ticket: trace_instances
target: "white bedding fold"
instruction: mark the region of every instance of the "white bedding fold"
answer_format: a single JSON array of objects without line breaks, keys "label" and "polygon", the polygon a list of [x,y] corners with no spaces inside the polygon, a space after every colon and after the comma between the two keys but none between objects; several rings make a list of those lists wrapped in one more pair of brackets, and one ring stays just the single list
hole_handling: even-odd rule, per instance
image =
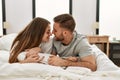
[{"label": "white bedding fold", "polygon": [[91,70],[86,68],[80,67],[68,67],[65,71],[63,68],[54,66],[47,65],[43,64],[35,63],[30,63],[22,64],[16,63],[10,64],[8,63],[9,53],[8,51],[0,50],[0,80],[120,80],[120,68],[113,64],[113,63],[110,59],[106,57],[106,55],[102,52],[94,45],[92,45],[92,48],[95,54],[97,63],[97,71],[94,72],[90,71]]},{"label": "white bedding fold", "polygon": [[[43,64],[33,63],[22,64],[16,63],[12,64],[6,63],[2,63],[4,64],[0,65],[0,80],[21,80],[19,79],[24,80],[32,80],[34,77],[34,80],[39,80],[37,79],[44,80],[89,80],[87,79],[94,80],[109,80],[107,79],[111,80],[112,79],[114,80],[119,80],[120,78],[120,70],[112,71],[99,71],[93,72],[89,71],[89,69],[85,68],[87,69],[80,67],[71,67],[65,70],[63,68],[54,66],[47,65]],[[109,79],[110,77],[111,79],[110,79]]]},{"label": "white bedding fold", "polygon": [[7,63],[3,64],[0,68],[0,79],[1,77],[3,78],[8,77],[10,78],[15,77],[13,78],[18,77],[35,77],[44,79],[47,78],[62,78],[68,80],[79,80],[81,76],[77,75],[74,74],[66,71],[62,68],[60,67],[58,67],[47,65],[35,63],[22,64],[16,63],[12,64]]}]

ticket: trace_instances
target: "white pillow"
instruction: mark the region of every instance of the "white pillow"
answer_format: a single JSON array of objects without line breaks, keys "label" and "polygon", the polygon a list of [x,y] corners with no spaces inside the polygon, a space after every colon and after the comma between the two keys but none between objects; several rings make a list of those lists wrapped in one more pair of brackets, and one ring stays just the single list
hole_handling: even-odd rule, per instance
[{"label": "white pillow", "polygon": [[91,46],[96,59],[97,67],[97,71],[109,71],[118,70],[119,69],[107,56],[104,52],[99,49],[96,45],[93,45]]},{"label": "white pillow", "polygon": [[13,33],[6,35],[0,38],[0,50],[5,50],[9,51],[11,47],[13,41],[17,35],[17,33]]},{"label": "white pillow", "polygon": [[8,63],[9,57],[10,53],[9,55],[9,51],[1,50],[0,51],[0,62],[3,63]]}]

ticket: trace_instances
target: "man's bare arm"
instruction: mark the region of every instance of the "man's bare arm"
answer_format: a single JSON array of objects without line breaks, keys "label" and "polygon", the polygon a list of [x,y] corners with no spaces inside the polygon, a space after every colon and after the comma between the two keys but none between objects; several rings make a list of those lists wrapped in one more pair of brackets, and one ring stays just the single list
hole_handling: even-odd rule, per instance
[{"label": "man's bare arm", "polygon": [[80,60],[76,62],[70,61],[66,61],[66,66],[76,66],[85,67],[91,69],[93,71],[95,71],[97,67],[96,65],[96,61],[94,56],[93,55],[89,55],[89,56],[84,57],[80,59]]},{"label": "man's bare arm", "polygon": [[63,59],[59,57],[55,56],[50,57],[49,59],[49,63],[50,65],[59,66],[76,66],[85,67],[91,69],[93,71],[97,70],[96,69],[96,64],[95,59],[93,55],[90,55],[82,58],[78,61],[74,61]]}]

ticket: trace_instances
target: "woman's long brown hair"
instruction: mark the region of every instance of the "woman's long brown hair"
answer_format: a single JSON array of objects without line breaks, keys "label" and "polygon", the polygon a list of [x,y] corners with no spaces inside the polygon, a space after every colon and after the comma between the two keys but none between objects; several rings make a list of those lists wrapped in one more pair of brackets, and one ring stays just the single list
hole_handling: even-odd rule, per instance
[{"label": "woman's long brown hair", "polygon": [[11,45],[11,50],[9,59],[9,63],[13,63],[18,62],[17,56],[18,56],[20,52],[24,51],[25,49],[29,49],[34,47],[38,47],[40,44],[42,40],[44,34],[47,27],[50,23],[48,20],[42,18],[36,17],[38,18],[35,18],[26,26],[24,30],[20,32],[14,40],[12,46]]}]

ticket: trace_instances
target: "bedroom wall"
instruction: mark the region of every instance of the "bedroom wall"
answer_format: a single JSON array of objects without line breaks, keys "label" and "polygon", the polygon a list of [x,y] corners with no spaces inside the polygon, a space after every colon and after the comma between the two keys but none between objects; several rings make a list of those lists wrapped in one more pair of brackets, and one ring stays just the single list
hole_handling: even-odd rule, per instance
[{"label": "bedroom wall", "polygon": [[[23,29],[26,24],[32,19],[32,0],[6,0],[6,18],[8,25],[9,23],[8,27],[7,32],[8,33],[18,32]],[[88,34],[89,34],[89,35],[94,33],[93,27],[92,27],[96,20],[95,17],[96,19],[96,0],[73,0],[73,5],[72,3],[73,8],[72,6],[73,15],[77,23],[76,29],[79,33]]]},{"label": "bedroom wall", "polygon": [[8,30],[7,28],[7,33],[14,33],[18,32],[24,28],[24,26],[26,26],[31,19],[32,21],[32,0],[5,0],[6,2],[5,1],[6,5],[6,19],[8,26],[7,24]]},{"label": "bedroom wall", "polygon": [[2,21],[2,1],[0,1],[0,36],[4,35],[3,34],[3,30]]},{"label": "bedroom wall", "polygon": [[120,41],[120,0],[100,0],[100,16],[99,21],[100,19],[99,24],[100,24],[99,27],[100,25],[99,29],[100,35],[108,35],[111,42],[112,41],[118,41],[116,40]]},{"label": "bedroom wall", "polygon": [[73,9],[72,9],[73,11],[73,15],[76,21],[77,27],[76,25],[76,30],[80,33],[88,35],[92,35],[95,34],[94,23],[95,25],[96,19],[96,0],[73,0]]}]

